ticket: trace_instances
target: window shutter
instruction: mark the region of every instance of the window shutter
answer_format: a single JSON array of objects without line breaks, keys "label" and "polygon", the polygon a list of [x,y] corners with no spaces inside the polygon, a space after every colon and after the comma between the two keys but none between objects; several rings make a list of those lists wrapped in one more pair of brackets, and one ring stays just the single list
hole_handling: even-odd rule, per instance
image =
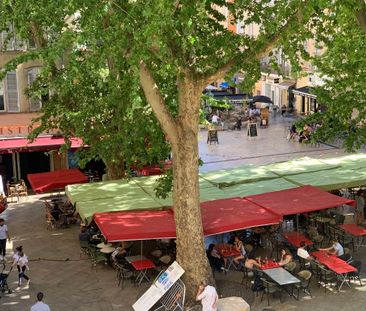
[{"label": "window shutter", "polygon": [[[42,103],[41,98],[31,98],[29,99],[30,111],[33,112],[38,111],[41,109]],[[27,71],[29,72],[27,73],[28,77],[28,86],[31,86],[37,78],[39,72],[38,68],[33,68]]]},{"label": "window shutter", "polygon": [[19,112],[19,104],[18,95],[17,80],[16,73],[14,72],[9,72],[6,76],[6,95],[8,112]]}]

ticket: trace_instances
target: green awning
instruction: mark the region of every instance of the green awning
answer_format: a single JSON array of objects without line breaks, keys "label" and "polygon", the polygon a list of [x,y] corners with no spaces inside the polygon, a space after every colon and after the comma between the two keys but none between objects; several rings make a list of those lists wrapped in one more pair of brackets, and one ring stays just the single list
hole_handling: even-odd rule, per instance
[{"label": "green awning", "polygon": [[228,197],[238,197],[236,196],[242,197],[250,195],[260,194],[270,192],[288,189],[294,188],[299,186],[283,178],[276,178],[278,179],[265,180],[252,183],[241,184],[223,188],[224,192],[230,196]]},{"label": "green awning", "polygon": [[263,166],[261,166],[262,169],[270,171],[280,176],[286,176],[304,173],[308,173],[313,172],[325,170],[332,169],[339,167],[339,164],[331,163],[326,163],[320,160],[307,157],[305,157],[298,159],[284,162],[280,162]]},{"label": "green awning", "polygon": [[366,154],[352,154],[341,157],[325,159],[321,159],[322,162],[328,165],[332,165],[341,166],[342,168],[349,169],[353,169],[366,168]]},{"label": "green awning", "polygon": [[366,171],[358,170],[351,170],[341,167],[339,168],[323,171],[294,175],[286,177],[287,180],[296,184],[301,185],[310,185],[319,187],[327,191],[335,190],[345,188],[351,188],[366,185]]},{"label": "green awning", "polygon": [[95,212],[96,213],[119,211],[144,210],[158,210],[164,208],[159,203],[149,196],[144,193],[139,196],[133,195],[118,196],[113,198],[105,199],[100,199],[89,201],[80,201],[76,203],[76,209],[80,216],[82,220],[86,220],[89,224]]},{"label": "green awning", "polygon": [[244,165],[246,166],[241,166],[224,170],[214,171],[213,172],[201,173],[200,176],[209,182],[220,187],[225,187],[237,184],[241,184],[254,182],[264,180],[277,178],[279,177],[275,173],[271,172],[265,167],[250,165]]}]

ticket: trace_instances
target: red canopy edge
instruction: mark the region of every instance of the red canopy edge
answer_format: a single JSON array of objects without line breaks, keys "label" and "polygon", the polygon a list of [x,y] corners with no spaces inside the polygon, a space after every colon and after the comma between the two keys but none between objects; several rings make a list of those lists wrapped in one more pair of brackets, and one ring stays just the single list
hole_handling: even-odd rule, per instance
[{"label": "red canopy edge", "polygon": [[47,191],[63,188],[68,185],[82,183],[86,183],[89,179],[78,169],[63,169],[59,170],[50,172],[31,174],[27,175],[28,180],[33,190],[37,193],[41,193]]},{"label": "red canopy edge", "polygon": [[[145,211],[117,212],[95,213],[94,220],[105,238],[110,242],[137,240],[143,240],[167,238],[176,238],[176,229],[172,210],[164,211]],[[263,208],[244,199],[240,198],[233,198],[206,202],[201,204],[204,233],[205,236],[213,235],[238,230],[254,227],[271,225],[279,223],[282,219],[282,217],[272,213]]]},{"label": "red canopy edge", "polygon": [[[63,137],[55,137],[49,136],[51,137],[40,137],[36,138],[33,142],[29,142],[27,138],[18,138],[6,139],[0,140],[0,153],[12,153],[13,151],[17,151],[46,150],[57,149],[66,142]],[[71,149],[77,149],[83,145],[83,141],[79,138],[71,138]]]},{"label": "red canopy edge", "polygon": [[204,235],[206,236],[218,234],[256,227],[277,224],[282,221],[282,217],[269,211],[262,207],[249,201],[244,198],[234,197],[236,198],[223,199],[201,203],[201,207]]},{"label": "red canopy edge", "polygon": [[173,213],[169,210],[162,211],[145,211],[123,212],[118,212],[94,213],[94,219],[101,232],[108,242],[130,241],[137,240],[144,240],[172,238],[176,238],[176,233]]},{"label": "red canopy edge", "polygon": [[355,201],[350,199],[345,198],[334,195],[314,186],[306,185],[306,186],[271,192],[246,197],[244,198],[262,207],[275,214],[282,216],[297,214],[332,208],[343,204],[355,206]]}]

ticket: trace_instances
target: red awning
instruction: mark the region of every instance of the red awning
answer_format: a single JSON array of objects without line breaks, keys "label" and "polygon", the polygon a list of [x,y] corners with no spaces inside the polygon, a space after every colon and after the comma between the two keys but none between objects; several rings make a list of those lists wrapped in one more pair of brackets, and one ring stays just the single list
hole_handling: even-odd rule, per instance
[{"label": "red awning", "polygon": [[40,173],[32,174],[27,175],[28,180],[32,188],[36,193],[40,193],[44,192],[63,188],[68,185],[82,183],[87,183],[88,179],[80,170],[76,169],[62,169],[64,170],[59,170],[51,172]]},{"label": "red awning", "polygon": [[[57,149],[66,142],[65,141],[64,138],[56,137],[58,138],[52,137],[37,137],[34,141],[30,143],[26,138],[20,138],[8,139],[0,140],[0,153],[11,153],[15,151],[27,151],[44,150],[48,150]],[[83,143],[81,139],[77,138],[71,138],[71,148],[74,149],[79,148]]]},{"label": "red awning", "polygon": [[301,187],[278,191],[255,195],[246,197],[246,199],[271,211],[281,216],[290,215],[309,212],[331,208],[345,204],[354,206],[355,202],[352,200],[334,195],[315,187],[307,185]]},{"label": "red awning", "polygon": [[201,203],[204,234],[205,236],[212,235],[255,227],[276,224],[282,221],[282,217],[272,213],[264,208],[242,198],[232,198],[228,199],[222,199]]},{"label": "red awning", "polygon": [[[106,239],[110,242],[133,240],[141,240],[167,238],[175,238],[176,234],[173,211],[167,211],[122,212],[98,213],[94,214],[94,219]],[[259,206],[241,198],[232,198],[201,203],[204,232],[205,236],[217,234],[248,228],[276,224],[282,220],[282,217],[274,214]]]},{"label": "red awning", "polygon": [[175,226],[173,213],[169,210],[163,211],[152,211],[120,212],[98,213],[94,214],[94,219],[106,240],[110,242],[140,240],[144,240],[168,238],[175,238],[176,236]]}]

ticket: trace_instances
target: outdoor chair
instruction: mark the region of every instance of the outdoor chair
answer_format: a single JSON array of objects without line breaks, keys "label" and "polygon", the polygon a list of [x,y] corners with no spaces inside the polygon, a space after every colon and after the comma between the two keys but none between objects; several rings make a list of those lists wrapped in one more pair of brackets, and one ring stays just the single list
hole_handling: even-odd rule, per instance
[{"label": "outdoor chair", "polygon": [[326,293],[327,285],[332,285],[332,284],[337,282],[337,277],[334,272],[333,272],[325,267],[321,265],[319,265],[319,286],[323,283],[325,291]]},{"label": "outdoor chair", "polygon": [[287,270],[287,271],[292,272],[297,268],[297,266],[296,262],[292,261],[290,262],[283,267]]},{"label": "outdoor chair", "polygon": [[13,198],[17,198],[16,199],[18,203],[19,197],[18,192],[16,190],[15,186],[13,186],[7,185],[7,197],[10,198],[11,198],[11,202],[13,202]]},{"label": "outdoor chair", "polygon": [[300,290],[304,291],[302,292],[309,294],[311,298],[312,296],[312,295],[309,288],[312,276],[312,275],[311,271],[307,270],[301,270],[297,275],[301,282],[296,284],[295,283],[295,288],[297,288],[297,298],[295,299],[299,300]]},{"label": "outdoor chair", "polygon": [[88,241],[79,241],[80,243],[80,260],[82,257],[82,255],[84,255],[88,257],[90,256],[89,245]]},{"label": "outdoor chair", "polygon": [[107,259],[104,253],[102,253],[98,250],[92,254],[92,268],[97,269],[97,264],[101,262],[104,262],[102,263],[107,264]]},{"label": "outdoor chair", "polygon": [[119,263],[115,263],[114,265],[116,269],[117,273],[117,284],[118,288],[120,285],[123,290],[124,288],[124,283],[126,279],[130,279],[132,283],[133,282],[134,272],[129,269],[125,266]]},{"label": "outdoor chair", "polygon": [[269,296],[272,295],[274,296],[275,293],[280,293],[280,301],[282,304],[282,290],[280,286],[279,286],[275,283],[271,282],[264,278],[261,278],[261,282],[262,281],[264,286],[264,290],[261,299],[262,302],[263,300],[263,298],[266,293],[267,298],[268,306],[270,305],[270,300]]},{"label": "outdoor chair", "polygon": [[28,196],[27,187],[24,181],[25,180],[20,180],[20,184],[18,186],[17,184],[16,190],[19,198],[23,197],[27,198]]},{"label": "outdoor chair", "polygon": [[46,215],[47,230],[52,230],[58,227],[59,227],[59,223],[53,216],[49,211]]},{"label": "outdoor chair", "polygon": [[360,278],[360,274],[362,263],[362,262],[358,260],[355,260],[349,264],[351,265],[357,269],[357,271],[349,273],[348,272],[349,282],[352,278],[352,280],[357,280],[359,281],[361,286],[363,286],[362,282]]},{"label": "outdoor chair", "polygon": [[244,284],[247,289],[248,287],[248,286],[250,283],[251,279],[255,278],[254,277],[254,273],[253,270],[246,267],[244,267],[243,276],[241,283],[243,286]]}]

